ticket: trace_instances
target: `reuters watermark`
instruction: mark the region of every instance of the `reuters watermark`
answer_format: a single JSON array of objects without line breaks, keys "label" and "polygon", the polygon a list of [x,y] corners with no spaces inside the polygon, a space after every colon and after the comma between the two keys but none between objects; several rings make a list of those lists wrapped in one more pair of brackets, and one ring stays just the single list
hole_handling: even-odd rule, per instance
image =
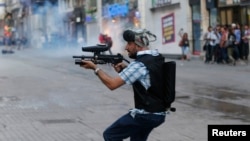
[{"label": "reuters watermark", "polygon": [[228,139],[235,139],[239,141],[250,141],[250,125],[246,125],[242,124],[244,125],[208,125],[208,141],[213,141],[217,139],[217,140]]}]

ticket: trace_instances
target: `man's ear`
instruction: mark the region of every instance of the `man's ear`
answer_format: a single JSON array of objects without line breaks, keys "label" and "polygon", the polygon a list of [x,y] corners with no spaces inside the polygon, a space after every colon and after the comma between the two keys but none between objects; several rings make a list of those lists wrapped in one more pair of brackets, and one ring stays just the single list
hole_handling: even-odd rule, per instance
[{"label": "man's ear", "polygon": [[134,44],[136,48],[136,50],[139,50],[140,48],[141,47],[136,44]]},{"label": "man's ear", "polygon": [[136,50],[139,51],[143,50],[144,47],[138,46],[140,45],[135,44],[136,46]]}]

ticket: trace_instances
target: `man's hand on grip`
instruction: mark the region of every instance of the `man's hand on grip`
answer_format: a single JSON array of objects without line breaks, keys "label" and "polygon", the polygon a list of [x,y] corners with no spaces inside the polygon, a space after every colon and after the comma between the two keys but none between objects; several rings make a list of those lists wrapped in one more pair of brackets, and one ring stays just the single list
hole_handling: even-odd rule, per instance
[{"label": "man's hand on grip", "polygon": [[120,72],[125,68],[127,67],[127,65],[123,63],[119,63],[113,66],[115,70],[115,71],[119,73]]}]

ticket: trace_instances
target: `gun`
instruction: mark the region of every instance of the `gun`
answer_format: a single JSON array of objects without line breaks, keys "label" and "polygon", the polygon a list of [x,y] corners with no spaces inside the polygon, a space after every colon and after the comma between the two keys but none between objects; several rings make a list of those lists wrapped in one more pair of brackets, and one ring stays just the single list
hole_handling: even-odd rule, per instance
[{"label": "gun", "polygon": [[76,59],[75,60],[75,64],[78,65],[83,65],[82,59],[83,60],[89,60],[95,63],[96,64],[105,64],[109,63],[114,64],[114,65],[119,63],[123,61],[126,61],[128,63],[130,62],[127,60],[119,53],[116,55],[109,55],[101,54],[101,52],[104,52],[108,50],[110,48],[105,44],[98,44],[94,46],[92,46],[82,47],[82,51],[85,52],[93,52],[93,56],[86,56],[82,55],[80,56],[73,56],[73,58],[78,58]]}]

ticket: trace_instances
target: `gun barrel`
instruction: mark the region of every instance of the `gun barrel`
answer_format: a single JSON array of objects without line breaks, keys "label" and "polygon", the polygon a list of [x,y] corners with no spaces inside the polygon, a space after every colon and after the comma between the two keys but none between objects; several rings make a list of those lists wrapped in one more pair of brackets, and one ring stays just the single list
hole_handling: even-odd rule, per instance
[{"label": "gun barrel", "polygon": [[82,58],[82,56],[73,56],[73,58]]},{"label": "gun barrel", "polygon": [[86,56],[83,55],[79,56],[73,56],[73,58],[83,59],[88,58],[93,58],[90,56]]},{"label": "gun barrel", "polygon": [[122,57],[124,56],[120,55],[122,54],[112,55],[94,54],[94,56],[83,56],[85,55],[79,56],[73,56],[73,58],[78,58],[75,60],[75,64],[81,65],[82,64],[82,60],[88,60],[94,62],[96,64],[104,64],[109,63],[116,64],[122,62],[123,60],[129,63],[129,61]]},{"label": "gun barrel", "polygon": [[80,59],[76,59],[75,62],[76,65],[83,65],[84,64]]}]

